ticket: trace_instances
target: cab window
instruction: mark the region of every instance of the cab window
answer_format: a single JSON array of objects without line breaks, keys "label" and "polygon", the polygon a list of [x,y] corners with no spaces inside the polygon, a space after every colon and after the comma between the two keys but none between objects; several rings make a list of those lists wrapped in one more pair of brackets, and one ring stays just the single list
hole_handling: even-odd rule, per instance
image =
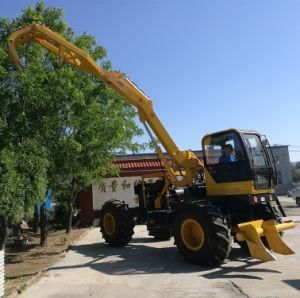
[{"label": "cab window", "polygon": [[211,135],[204,139],[204,148],[205,152],[206,164],[209,165],[229,163],[237,162],[246,159],[242,148],[241,142],[236,133],[231,132],[225,134],[215,135]]},{"label": "cab window", "polygon": [[244,136],[246,145],[249,151],[254,167],[261,167],[266,166],[266,159],[264,151],[262,147],[261,141],[257,135],[245,134]]}]

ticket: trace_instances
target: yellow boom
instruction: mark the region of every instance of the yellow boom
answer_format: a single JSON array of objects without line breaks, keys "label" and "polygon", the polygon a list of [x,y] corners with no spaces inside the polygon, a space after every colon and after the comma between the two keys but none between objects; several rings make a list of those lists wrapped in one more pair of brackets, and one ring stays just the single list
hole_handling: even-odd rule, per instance
[{"label": "yellow boom", "polygon": [[[149,126],[169,155],[175,166],[174,168],[169,164],[160,147],[156,144],[156,151],[168,172],[168,176],[172,184],[179,187],[192,185],[198,167],[203,167],[203,163],[190,151],[180,151],[156,115],[153,109],[152,101],[133,83],[121,73],[113,71],[107,71],[100,66],[86,53],[71,43],[67,41],[60,35],[52,31],[45,26],[34,23],[13,33],[9,38],[9,50],[12,61],[21,70],[21,65],[16,48],[18,45],[29,42],[35,42],[58,56],[60,63],[65,62],[69,63],[81,70],[93,74],[115,90],[128,102],[136,107],[141,121],[144,125],[151,138],[153,139]],[[176,173],[178,169],[183,170],[181,180]]]}]

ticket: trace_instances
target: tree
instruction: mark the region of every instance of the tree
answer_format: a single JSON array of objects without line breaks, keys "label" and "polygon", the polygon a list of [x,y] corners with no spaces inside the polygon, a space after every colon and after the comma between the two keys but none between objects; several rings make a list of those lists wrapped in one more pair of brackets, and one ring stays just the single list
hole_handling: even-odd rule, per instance
[{"label": "tree", "polygon": [[292,170],[292,174],[293,182],[296,183],[300,182],[300,169],[296,168],[293,168]]},{"label": "tree", "polygon": [[33,209],[33,203],[43,197],[47,183],[46,170],[48,163],[47,159],[43,155],[45,152],[38,146],[34,143],[27,140],[15,148],[9,147],[0,151],[0,211],[1,214],[9,218],[10,222],[18,222],[25,217],[29,217],[32,213]]},{"label": "tree", "polygon": [[[6,222],[6,217],[5,217],[2,215],[0,215],[0,251],[4,249],[6,237],[6,231],[7,227]],[[2,260],[1,261],[2,263]]]},{"label": "tree", "polygon": [[[0,154],[6,157],[0,170],[8,174],[0,177],[0,200],[10,201],[11,207],[7,207],[6,213],[14,218],[13,205],[23,209],[18,214],[19,218],[25,215],[26,210],[32,210],[36,202],[44,197],[47,188],[51,186],[55,195],[65,198],[68,202],[69,216],[67,232],[71,230],[73,202],[78,193],[91,184],[112,173],[117,173],[112,163],[115,153],[126,150],[137,151],[141,145],[132,141],[133,137],[142,133],[135,123],[136,110],[111,89],[90,74],[83,73],[68,64],[59,65],[56,57],[35,44],[27,44],[20,47],[19,52],[24,68],[22,72],[16,72],[7,55],[7,38],[11,33],[34,20],[39,20],[88,53],[106,69],[111,69],[111,63],[105,59],[106,53],[103,47],[97,45],[95,38],[86,33],[76,36],[71,28],[67,26],[63,16],[63,10],[53,7],[46,7],[39,1],[34,8],[30,7],[24,9],[22,14],[13,20],[0,19],[0,80]],[[20,187],[15,187],[6,181],[17,181]]]},{"label": "tree", "polygon": [[291,163],[291,167],[293,182],[295,183],[299,183],[300,181],[300,163],[299,161],[295,163]]}]

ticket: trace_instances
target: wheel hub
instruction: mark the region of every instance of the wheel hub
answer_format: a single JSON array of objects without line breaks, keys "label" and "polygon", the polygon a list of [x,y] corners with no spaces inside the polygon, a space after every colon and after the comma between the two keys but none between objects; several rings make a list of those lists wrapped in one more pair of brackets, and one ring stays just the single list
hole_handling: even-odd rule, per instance
[{"label": "wheel hub", "polygon": [[108,235],[112,235],[114,233],[115,229],[115,221],[114,216],[110,213],[106,213],[104,216],[103,220],[103,224],[105,231]]},{"label": "wheel hub", "polygon": [[197,251],[203,246],[205,238],[203,230],[200,224],[194,219],[189,218],[191,219],[188,219],[184,220],[181,226],[181,238],[185,245],[188,249],[193,251]]}]

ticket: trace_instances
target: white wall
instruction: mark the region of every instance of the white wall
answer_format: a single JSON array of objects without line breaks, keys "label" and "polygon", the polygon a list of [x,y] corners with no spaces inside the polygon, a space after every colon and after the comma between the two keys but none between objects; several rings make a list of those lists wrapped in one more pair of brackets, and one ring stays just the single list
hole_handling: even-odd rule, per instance
[{"label": "white wall", "polygon": [[108,178],[104,179],[102,184],[97,184],[92,186],[93,202],[93,210],[100,210],[105,202],[111,199],[117,199],[121,201],[125,201],[130,207],[138,207],[138,197],[134,193],[134,185],[142,178],[137,176],[131,177],[124,177]]}]

